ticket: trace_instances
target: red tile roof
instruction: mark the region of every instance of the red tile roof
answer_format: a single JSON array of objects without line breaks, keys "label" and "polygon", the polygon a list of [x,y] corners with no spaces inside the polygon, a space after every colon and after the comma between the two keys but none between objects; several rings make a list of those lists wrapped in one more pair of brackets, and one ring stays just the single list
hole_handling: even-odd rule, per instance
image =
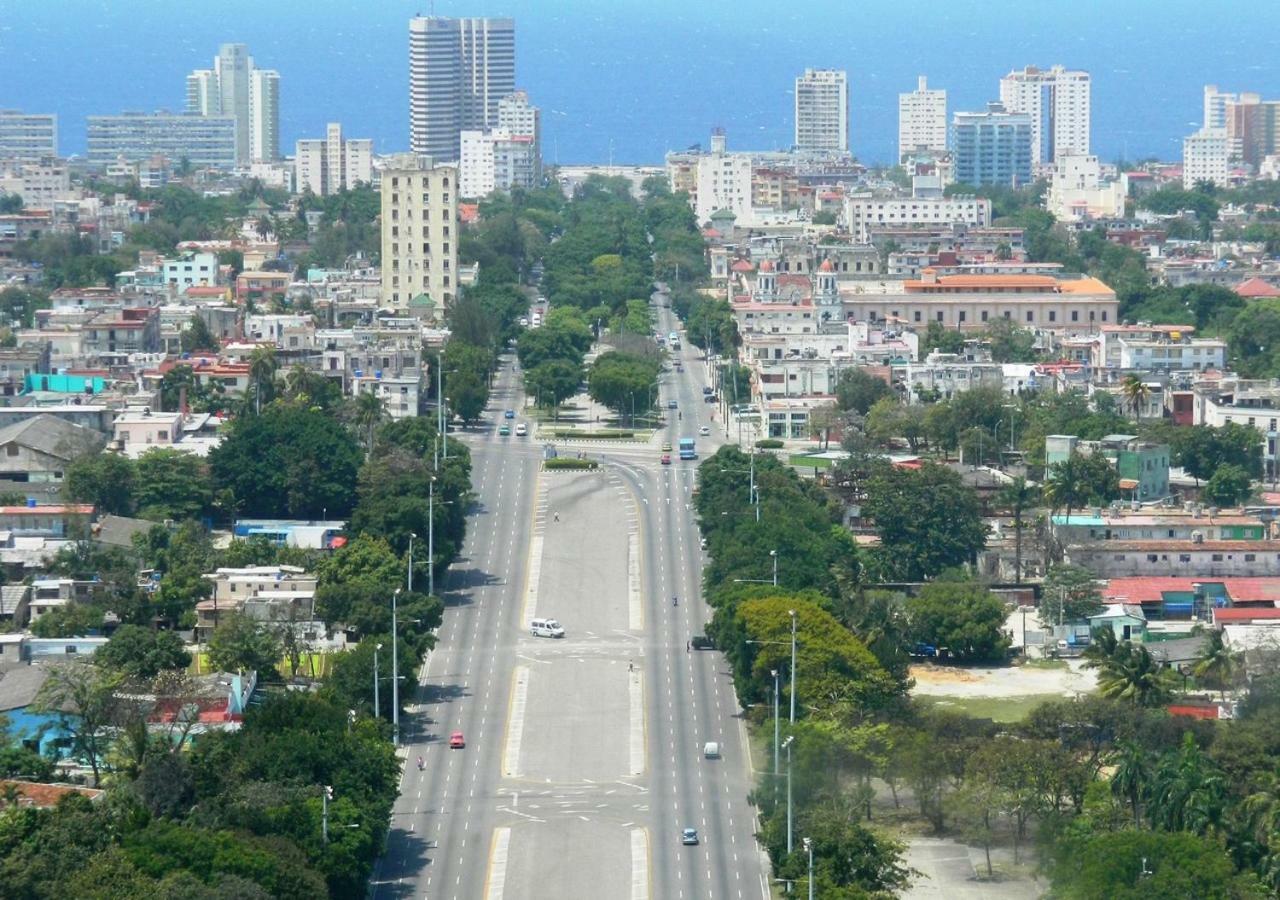
[{"label": "red tile roof", "polygon": [[1269,298],[1280,297],[1280,290],[1259,278],[1253,277],[1237,285],[1233,290],[1240,296],[1248,298]]},{"label": "red tile roof", "polygon": [[731,270],[735,272],[749,272],[754,270],[754,267],[750,261],[744,259],[740,259],[732,264]]},{"label": "red tile roof", "polygon": [[0,783],[0,794],[12,787],[21,795],[17,805],[41,808],[52,808],[64,797],[70,794],[81,794],[92,800],[98,799],[105,791],[72,785],[38,783],[15,780],[3,779]]},{"label": "red tile roof", "polygon": [[1213,614],[1215,622],[1223,623],[1232,622],[1246,622],[1264,620],[1280,620],[1280,608],[1272,607],[1258,607],[1252,608],[1234,607],[1232,608],[1215,609]]},{"label": "red tile roof", "polygon": [[1116,578],[1111,579],[1102,591],[1103,600],[1113,602],[1123,599],[1132,603],[1156,603],[1161,601],[1164,592],[1192,592],[1194,583],[1222,584],[1233,602],[1280,602],[1280,577],[1197,578],[1160,576]]}]

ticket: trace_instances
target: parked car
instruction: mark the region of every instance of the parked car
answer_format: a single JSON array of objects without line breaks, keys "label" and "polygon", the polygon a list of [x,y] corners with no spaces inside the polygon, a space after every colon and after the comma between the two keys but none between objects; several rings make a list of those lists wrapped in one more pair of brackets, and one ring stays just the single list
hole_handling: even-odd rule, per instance
[{"label": "parked car", "polygon": [[565,636],[565,630],[556,619],[540,618],[536,618],[531,621],[530,630],[532,636],[537,637],[562,638]]}]

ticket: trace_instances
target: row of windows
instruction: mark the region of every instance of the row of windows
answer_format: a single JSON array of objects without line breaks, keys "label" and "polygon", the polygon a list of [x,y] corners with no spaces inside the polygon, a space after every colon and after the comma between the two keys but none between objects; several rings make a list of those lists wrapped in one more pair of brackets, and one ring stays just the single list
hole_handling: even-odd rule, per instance
[{"label": "row of windows", "polygon": [[[1168,562],[1168,554],[1159,554],[1152,553],[1144,555],[1147,563],[1157,563],[1163,561]],[[1192,559],[1192,554],[1178,554],[1178,563],[1190,563]],[[1213,553],[1210,561],[1217,562],[1224,562],[1224,553]],[[1243,555],[1243,562],[1256,562],[1256,554],[1248,553]],[[1115,554],[1112,560],[1116,562],[1127,562],[1127,554]],[[1225,560],[1235,560],[1235,554],[1225,554]],[[1277,554],[1277,559],[1280,559],[1280,554]]]},{"label": "row of windows", "polygon": [[[392,176],[391,183],[392,188],[399,188],[400,176]],[[405,176],[406,187],[411,188],[415,185],[413,176]],[[445,189],[449,187],[449,178],[447,175],[442,178],[442,185]],[[429,185],[429,176],[423,176],[423,186]]]},{"label": "row of windows", "polygon": [[[1103,322],[1108,321],[1108,314],[1106,310],[1101,311],[1099,316],[1098,311],[1090,310],[1088,314],[1088,321],[1094,322],[1099,320]],[[1047,316],[1047,323],[1057,323],[1057,310],[1049,310]],[[957,314],[957,322],[962,323],[967,322],[967,310],[959,310]],[[1025,321],[1030,324],[1035,322],[1034,310],[1027,310],[1025,314]],[[913,322],[923,322],[923,315],[921,310],[913,310]],[[1075,323],[1080,321],[1080,315],[1078,310],[1072,310],[1070,314],[1070,321]],[[980,321],[986,323],[989,319],[989,311],[983,309],[980,313]],[[941,322],[945,321],[945,314],[943,310],[938,310],[935,314],[936,321]],[[870,310],[867,318],[871,321],[876,321],[877,315],[875,310]],[[896,319],[900,317],[899,310],[893,310],[888,317]],[[1003,318],[1012,319],[1011,311],[1004,311]]]}]

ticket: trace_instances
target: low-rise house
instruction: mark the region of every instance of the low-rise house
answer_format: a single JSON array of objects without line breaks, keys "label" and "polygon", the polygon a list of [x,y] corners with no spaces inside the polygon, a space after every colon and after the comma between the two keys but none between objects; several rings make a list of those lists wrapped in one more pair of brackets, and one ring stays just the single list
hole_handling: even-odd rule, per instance
[{"label": "low-rise house", "polygon": [[149,407],[133,407],[117,415],[113,424],[113,440],[116,448],[131,455],[155,448],[171,448],[178,443],[182,432],[183,414],[179,411],[170,412],[154,411]]},{"label": "low-rise house", "polygon": [[196,640],[206,640],[216,628],[221,617],[233,611],[242,611],[262,621],[283,622],[311,622],[314,618],[316,577],[297,566],[252,566],[241,568],[222,568],[203,576],[214,584],[212,597],[197,604]]},{"label": "low-rise house", "polygon": [[15,536],[65,538],[87,530],[93,516],[94,508],[93,504],[67,504],[45,505],[30,504],[25,506],[0,506],[0,532],[10,532]]},{"label": "low-rise house", "polygon": [[53,809],[66,797],[76,795],[84,797],[91,801],[99,801],[105,794],[104,790],[77,785],[57,783],[44,783],[20,780],[0,779],[0,796],[15,798],[13,802],[20,808]]},{"label": "low-rise house", "polygon": [[1205,541],[1264,541],[1270,534],[1260,515],[1242,510],[1222,510],[1193,503],[1184,508],[1144,507],[1136,509],[1118,503],[1108,507],[1096,507],[1091,510],[1052,515],[1051,523],[1055,537],[1063,544],[1085,544],[1096,541],[1111,541],[1162,540],[1188,542]]},{"label": "low-rise house", "polygon": [[1280,576],[1280,541],[1203,541],[1154,540],[1122,541],[1114,540],[1067,546],[1063,554],[1067,562],[1085,567],[1098,576],[1106,578],[1165,575],[1193,578],[1220,578],[1230,576]]},{"label": "low-rise house", "polygon": [[95,430],[48,415],[37,415],[33,418],[0,427],[0,489],[20,490],[22,484],[40,482],[61,482],[66,469],[76,458],[99,451],[106,440]]},{"label": "low-rise house", "polygon": [[1076,435],[1048,435],[1045,441],[1045,463],[1047,467],[1068,460],[1074,451],[1088,455],[1097,454],[1109,459],[1117,469],[1121,489],[1130,499],[1138,501],[1153,501],[1169,496],[1169,468],[1170,448],[1166,445],[1143,441],[1135,435],[1106,435],[1100,441],[1081,441]]},{"label": "low-rise house", "polygon": [[233,526],[233,534],[236,538],[245,540],[261,537],[278,546],[298,547],[305,549],[335,549],[346,543],[342,533],[346,525],[345,521],[319,521],[252,519],[237,519]]},{"label": "low-rise house", "polygon": [[1088,616],[1091,633],[1100,628],[1110,628],[1117,639],[1128,641],[1132,640],[1141,641],[1146,633],[1146,617],[1140,604],[1110,604],[1094,616]]}]

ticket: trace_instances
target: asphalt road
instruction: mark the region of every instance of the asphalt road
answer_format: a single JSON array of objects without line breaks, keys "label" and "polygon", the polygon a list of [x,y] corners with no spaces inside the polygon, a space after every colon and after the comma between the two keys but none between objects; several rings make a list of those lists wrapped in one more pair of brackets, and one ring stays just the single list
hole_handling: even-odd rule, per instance
[{"label": "asphalt road", "polygon": [[[706,370],[687,343],[680,353],[686,372],[663,374],[662,397],[678,401],[665,430],[648,448],[581,447],[605,463],[596,473],[539,472],[540,445],[528,439],[496,436],[503,409],[522,409],[518,376],[509,362],[500,373],[486,420],[469,435],[476,500],[463,553],[447,581],[447,609],[437,648],[427,659],[415,707],[402,723],[407,764],[386,854],[375,876],[374,895],[437,898],[767,898],[766,863],[754,842],[755,814],[745,801],[752,782],[747,746],[727,666],[719,653],[687,649],[711,614],[699,597],[702,559],[691,501],[697,461],[659,465],[661,440],[695,435],[717,409],[701,399]],[[532,637],[526,625],[534,615],[558,618],[568,633],[563,640]],[[703,456],[725,439],[717,423],[712,436],[697,438]],[[467,748],[450,751],[446,739],[455,729],[465,732]],[[682,846],[679,832],[697,827],[701,844]],[[719,742],[722,759],[703,759],[705,742]],[[661,334],[675,329],[670,313],[660,309]]]}]

